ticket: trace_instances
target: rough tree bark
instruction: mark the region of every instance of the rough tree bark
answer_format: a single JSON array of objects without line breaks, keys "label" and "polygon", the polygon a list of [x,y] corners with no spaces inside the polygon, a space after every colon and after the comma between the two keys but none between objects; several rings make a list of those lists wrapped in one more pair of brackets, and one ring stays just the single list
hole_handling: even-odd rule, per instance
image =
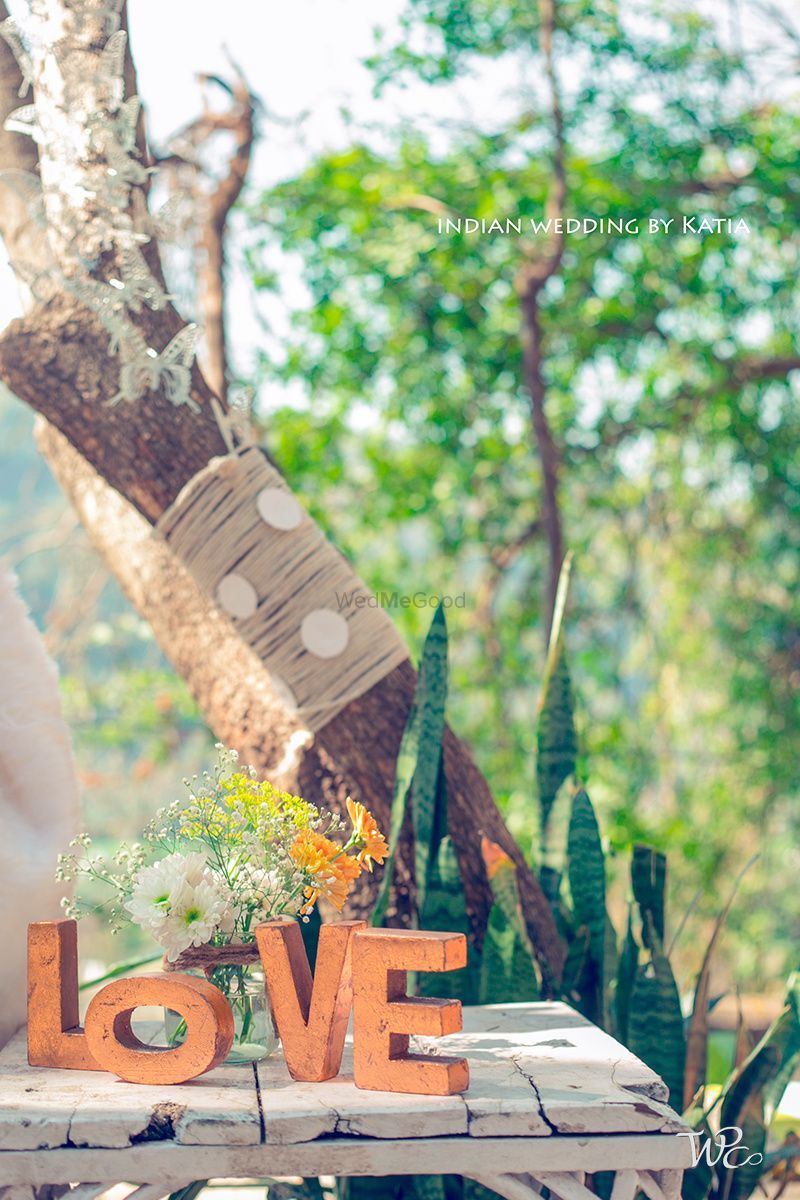
[{"label": "rough tree bark", "polygon": [[[226,448],[213,414],[210,388],[195,366],[192,376],[192,397],[198,410],[173,406],[161,391],[148,393],[132,408],[108,405],[116,389],[117,363],[109,355],[108,337],[92,314],[66,294],[37,303],[0,336],[0,379],[54,427],[42,436],[49,457],[65,484],[72,469],[76,498],[83,488],[82,514],[101,547],[107,525],[136,518],[140,532],[155,523],[189,479]],[[244,661],[241,643],[229,657],[230,634],[220,628],[221,617],[191,591],[173,563],[156,563],[161,550],[152,538],[142,537],[133,566],[124,544],[104,549],[134,601],[141,574],[155,561],[155,578],[163,590],[139,595],[138,604],[152,622],[166,652],[189,683],[213,729],[253,761],[277,770],[292,736],[297,750],[301,731],[276,698],[262,664]],[[560,978],[564,952],[548,904],[502,820],[487,785],[463,743],[448,728],[444,748],[452,834],[459,856],[467,903],[476,931],[484,926],[491,898],[479,850],[482,833],[501,845],[517,863],[525,916],[536,953],[552,979]],[[411,663],[404,663],[315,734],[314,745],[321,770],[373,808],[380,821],[387,822],[396,755],[416,684]],[[164,345],[184,324],[172,307],[156,312],[144,310],[139,325],[151,344]],[[0,43],[0,98],[9,107],[17,107],[18,67],[4,44]],[[29,228],[5,188],[0,203],[0,231],[14,253],[13,239]],[[31,149],[24,138],[3,134],[0,143],[3,165],[31,169]],[[409,886],[411,870],[407,854],[400,886]],[[124,517],[113,508],[122,502]]]}]

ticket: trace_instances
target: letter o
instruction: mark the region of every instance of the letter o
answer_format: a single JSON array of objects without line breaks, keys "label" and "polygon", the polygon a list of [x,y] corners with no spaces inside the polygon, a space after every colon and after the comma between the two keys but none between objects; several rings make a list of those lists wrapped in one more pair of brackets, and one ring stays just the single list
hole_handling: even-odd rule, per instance
[{"label": "letter o", "polygon": [[[231,1051],[234,1035],[234,1022],[231,1007],[221,991],[205,979],[183,974],[152,974],[117,980],[103,987],[89,1004],[84,1026],[88,1049],[100,1066],[127,1082],[147,1084],[176,1084],[188,1081],[220,1065]],[[131,1018],[135,1009],[147,1005],[165,1007],[179,1013],[186,1023],[186,1037],[182,1045],[172,1048],[151,1047],[141,1042],[132,1031]]]}]

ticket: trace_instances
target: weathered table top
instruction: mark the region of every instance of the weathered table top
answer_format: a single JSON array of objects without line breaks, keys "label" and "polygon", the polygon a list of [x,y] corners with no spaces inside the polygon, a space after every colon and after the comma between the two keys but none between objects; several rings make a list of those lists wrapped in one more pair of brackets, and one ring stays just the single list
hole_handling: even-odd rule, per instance
[{"label": "weathered table top", "polygon": [[417,1039],[416,1049],[467,1056],[470,1066],[470,1088],[464,1095],[445,1098],[357,1090],[352,1081],[348,1047],[340,1077],[322,1084],[292,1082],[281,1054],[256,1065],[222,1067],[181,1087],[129,1085],[103,1073],[30,1068],[27,1063],[24,1030],[0,1053],[0,1184],[114,1179],[141,1182],[185,1183],[188,1179],[215,1176],[485,1172],[488,1162],[505,1171],[563,1171],[612,1169],[680,1170],[692,1160],[686,1126],[667,1105],[664,1082],[626,1049],[562,1003],[537,1003],[464,1009],[464,1031],[443,1039]]}]

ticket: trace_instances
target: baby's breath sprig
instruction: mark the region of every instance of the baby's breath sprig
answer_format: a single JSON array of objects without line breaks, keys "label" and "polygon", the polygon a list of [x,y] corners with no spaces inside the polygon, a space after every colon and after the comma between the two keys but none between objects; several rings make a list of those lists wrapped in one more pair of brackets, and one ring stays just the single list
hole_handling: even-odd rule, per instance
[{"label": "baby's breath sprig", "polygon": [[56,879],[67,881],[81,879],[111,890],[98,905],[83,898],[63,900],[66,915],[77,917],[91,911],[105,910],[114,930],[127,920],[150,932],[173,960],[188,947],[252,941],[257,924],[285,914],[305,920],[321,896],[341,910],[356,877],[375,862],[382,862],[388,847],[365,807],[348,800],[349,830],[342,818],[261,780],[252,767],[240,767],[237,753],[220,745],[214,768],[184,781],[188,796],[159,810],[144,829],[141,842],[120,845],[108,863],[93,851],[90,837],[81,834],[70,846],[70,853],[59,856]]}]

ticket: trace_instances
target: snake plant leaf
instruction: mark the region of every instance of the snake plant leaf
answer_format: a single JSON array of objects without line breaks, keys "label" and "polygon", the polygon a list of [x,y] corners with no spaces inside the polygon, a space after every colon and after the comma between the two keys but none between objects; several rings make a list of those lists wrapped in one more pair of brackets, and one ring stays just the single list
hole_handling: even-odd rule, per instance
[{"label": "snake plant leaf", "polygon": [[789,977],[784,1005],[788,1012],[787,1020],[788,1030],[782,1064],[780,1069],[774,1078],[767,1086],[764,1093],[764,1109],[765,1121],[768,1128],[787,1088],[793,1077],[800,1061],[800,972],[795,972]]},{"label": "snake plant leaf", "polygon": [[746,1114],[739,1120],[742,1133],[741,1150],[731,1157],[731,1167],[725,1167],[724,1160],[717,1166],[718,1179],[716,1193],[720,1200],[747,1200],[757,1189],[759,1180],[764,1171],[763,1159],[766,1148],[768,1131],[761,1112],[756,1109],[751,1113]]},{"label": "snake plant leaf", "polygon": [[[645,948],[651,950],[656,949],[660,950],[664,945],[666,906],[665,899],[667,864],[665,855],[646,845],[638,844],[634,846],[631,864],[631,879],[634,898],[639,906],[642,923],[642,935]],[[652,945],[651,930],[656,935],[657,947]]]},{"label": "snake plant leaf", "polygon": [[415,872],[418,905],[423,906],[427,887],[436,818],[436,802],[447,692],[447,634],[444,608],[440,603],[435,613],[424,645],[415,695],[398,753],[391,809],[389,839],[390,851],[385,864],[382,884],[372,917],[372,924],[379,925],[386,915],[394,871],[395,857],[410,795],[415,835]]},{"label": "snake plant leaf", "polygon": [[482,951],[480,986],[480,1003],[509,1003],[539,999],[540,991],[533,952],[522,915],[517,884],[515,864],[500,847],[484,838],[481,848],[494,901],[489,915]]},{"label": "snake plant leaf", "polygon": [[653,952],[649,961],[639,965],[631,994],[628,1022],[628,1047],[658,1074],[669,1088],[671,1105],[677,1109],[682,1104],[686,1050],[683,1018],[678,990],[669,961],[663,953]]},{"label": "snake plant leaf", "polygon": [[683,1109],[688,1108],[696,1092],[704,1086],[708,1052],[708,1025],[710,990],[710,974],[714,950],[744,874],[755,860],[755,856],[746,865],[737,878],[726,903],[716,921],[706,948],[696,984],[687,1037],[686,1067],[683,1102]]},{"label": "snake plant leaf", "polygon": [[619,956],[614,1001],[615,1036],[625,1044],[627,1041],[631,995],[639,964],[639,947],[634,934],[632,909],[629,905],[626,933]]},{"label": "snake plant leaf", "polygon": [[[707,1200],[711,1192],[717,1190],[718,1177],[714,1167],[703,1156],[698,1161],[696,1165],[686,1170],[684,1174],[681,1196],[683,1200]],[[693,1121],[687,1113],[686,1120],[700,1137],[702,1144],[707,1140],[713,1141],[714,1134],[705,1116],[701,1114]]]},{"label": "snake plant leaf", "polygon": [[589,982],[593,966],[590,951],[590,933],[587,925],[578,928],[568,946],[562,977],[562,993],[567,1001],[576,1006],[580,1006],[582,999],[590,989]]},{"label": "snake plant leaf", "polygon": [[444,606],[440,602],[435,613],[424,646],[420,669],[419,694],[420,719],[417,759],[411,790],[411,798],[415,837],[415,867],[416,889],[418,908],[423,908],[431,861],[436,849],[433,845],[436,820],[437,782],[440,775],[448,684],[448,639]]},{"label": "snake plant leaf", "polygon": [[574,706],[571,680],[563,640],[559,646],[552,672],[542,698],[537,725],[537,745],[536,772],[540,812],[540,832],[542,852],[546,850],[550,820],[556,797],[562,784],[575,773],[577,756],[577,739],[574,720]]},{"label": "snake plant leaf", "polygon": [[595,965],[596,990],[594,998],[587,997],[584,1011],[603,1024],[603,1002],[605,987],[605,951],[607,920],[605,878],[605,860],[596,816],[588,794],[581,787],[573,797],[567,840],[567,870],[576,925],[587,925],[590,937],[590,953]]},{"label": "snake plant leaf", "polygon": [[318,945],[321,926],[321,919],[316,904],[308,916],[300,925],[301,933],[312,974],[315,970]]},{"label": "snake plant leaf", "polygon": [[468,964],[466,968],[445,973],[424,973],[419,976],[419,990],[421,995],[460,999],[463,1004],[478,1004],[480,977],[480,956],[469,940],[471,928],[465,904],[464,889],[456,851],[449,836],[443,836],[438,846],[423,907],[420,916],[420,924],[423,929],[460,932],[468,937]]},{"label": "snake plant leaf", "polygon": [[208,1180],[197,1180],[169,1194],[167,1200],[196,1200],[196,1198],[203,1190],[207,1186]]},{"label": "snake plant leaf", "polygon": [[796,975],[790,979],[786,1000],[781,1012],[740,1068],[730,1077],[723,1090],[720,1115],[721,1125],[740,1125],[744,1115],[752,1115],[757,1107],[764,1125],[771,1117],[800,1058],[800,984]]}]

